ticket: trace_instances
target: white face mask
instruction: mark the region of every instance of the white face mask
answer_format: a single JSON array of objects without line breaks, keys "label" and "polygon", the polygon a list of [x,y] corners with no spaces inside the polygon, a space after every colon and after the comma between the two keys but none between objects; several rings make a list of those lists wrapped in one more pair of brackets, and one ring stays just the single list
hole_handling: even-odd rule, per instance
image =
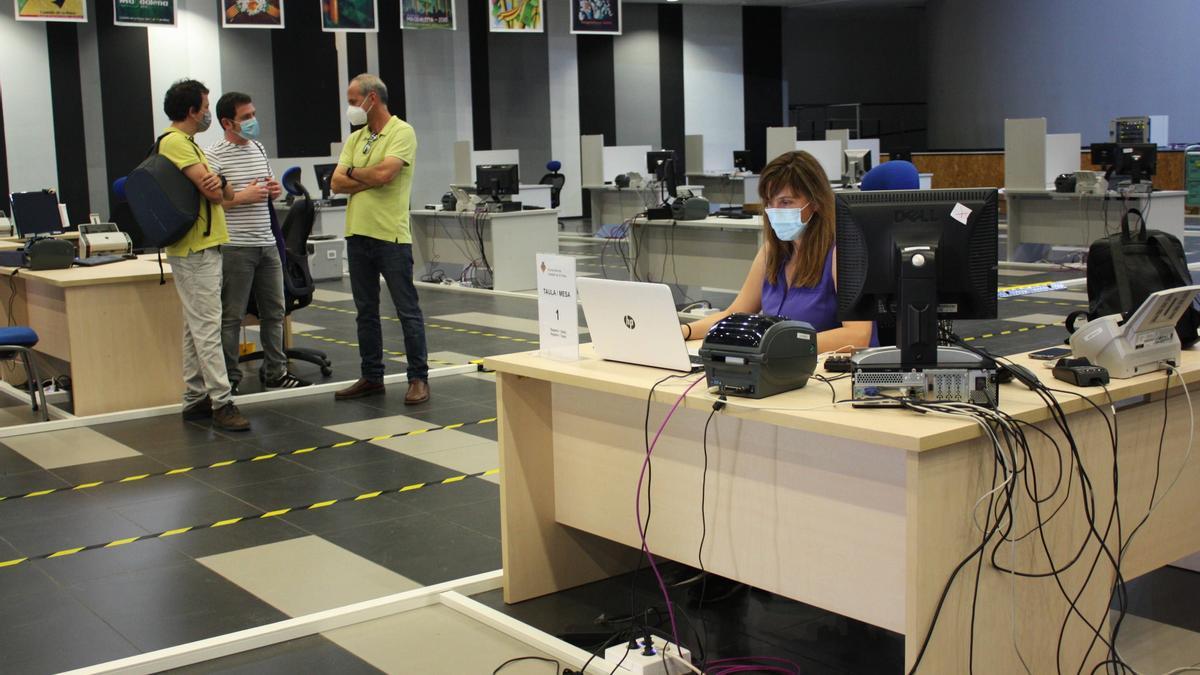
[{"label": "white face mask", "polygon": [[360,106],[349,105],[346,112],[348,122],[353,126],[361,126],[367,124],[368,120],[368,115],[370,108],[365,109]]}]

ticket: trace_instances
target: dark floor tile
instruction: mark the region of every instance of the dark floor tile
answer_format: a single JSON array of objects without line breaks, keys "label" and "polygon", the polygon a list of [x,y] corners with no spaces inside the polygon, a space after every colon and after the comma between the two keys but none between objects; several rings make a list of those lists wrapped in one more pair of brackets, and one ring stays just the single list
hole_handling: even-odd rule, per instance
[{"label": "dark floor tile", "polygon": [[[194,479],[219,489],[223,489],[259,483],[311,472],[310,468],[281,456],[266,460],[246,462],[216,468],[199,470],[191,474]],[[240,457],[251,457],[259,453],[249,448],[250,452],[243,453]]]},{"label": "dark floor tile", "polygon": [[71,593],[142,651],[150,651],[283,620],[286,616],[199,563],[189,562],[180,565],[133,572],[72,586]]},{"label": "dark floor tile", "polygon": [[149,532],[154,533],[185,527],[202,525],[236,517],[256,514],[260,509],[226,493],[208,488],[201,492],[142,502],[116,508],[117,513]]},{"label": "dark floor tile", "polygon": [[236,440],[244,442],[250,439],[299,432],[318,428],[309,423],[281,413],[274,410],[253,405],[247,405],[240,408],[251,424],[251,431],[238,434]]},{"label": "dark floor tile", "polygon": [[[388,460],[395,456],[395,452],[381,446],[364,441],[353,445],[339,448],[327,448],[299,455],[290,455],[287,460],[317,471],[323,471],[330,472],[352,467]],[[351,440],[347,437],[336,435],[342,440]]]},{"label": "dark floor tile", "polygon": [[332,393],[308,397],[286,400],[262,405],[266,409],[293,418],[307,424],[321,427],[372,419],[379,417],[377,409],[361,404],[357,400],[335,401]]},{"label": "dark floor tile", "polygon": [[[381,489],[394,490],[416,483],[436,482],[459,474],[455,471],[434,463],[419,458],[389,450],[390,456],[380,461],[356,466],[332,472],[334,476],[360,488],[370,490]],[[404,493],[414,497],[425,496],[420,493],[430,494],[437,488],[431,487],[425,489]],[[421,503],[421,499],[415,499],[414,503]],[[452,490],[456,485],[445,486]]]},{"label": "dark floor tile", "polygon": [[[57,584],[37,566],[29,561],[15,566],[0,568],[0,606],[7,607],[10,601],[21,596],[30,595],[43,595],[57,590]],[[0,562],[12,560],[23,557],[18,551],[6,542],[0,539]],[[0,617],[0,633],[8,622]]]},{"label": "dark floor tile", "polygon": [[25,472],[39,470],[41,467],[5,445],[0,444],[0,477],[11,474],[17,474]]},{"label": "dark floor tile", "polygon": [[82,491],[95,504],[113,508],[144,502],[172,498],[178,498],[207,493],[212,489],[188,474],[180,475],[156,476],[130,482],[115,482]]},{"label": "dark floor tile", "polygon": [[138,650],[116,630],[65,591],[56,589],[41,594],[28,595],[5,602],[5,618],[0,635],[1,668],[7,673],[52,673],[91,665],[136,654]]},{"label": "dark floor tile", "polygon": [[497,569],[501,566],[500,540],[481,535],[435,515],[422,514],[403,518],[366,525],[325,536],[330,541],[422,584],[429,585]]},{"label": "dark floor tile", "polygon": [[383,497],[337,504],[317,509],[303,508],[326,500],[352,498],[369,491],[340,480],[327,473],[310,473],[304,475],[248,486],[229,489],[229,493],[264,510],[272,510],[291,507],[302,507],[280,518],[310,533],[323,534],[338,531],[361,524],[407,516],[419,512],[409,506]]},{"label": "dark floor tile", "polygon": [[329,445],[351,439],[345,435],[314,426],[307,426],[294,431],[270,436],[251,437],[245,438],[244,445],[261,452],[290,452],[294,450]]},{"label": "dark floor tile", "polygon": [[172,414],[95,426],[95,430],[140,452],[152,456],[158,453],[185,447],[238,440],[215,430],[209,424],[185,422],[179,415]]},{"label": "dark floor tile", "polygon": [[278,518],[246,520],[230,526],[189,531],[184,534],[168,538],[170,545],[192,558],[200,558],[288,540],[308,535],[308,533]]},{"label": "dark floor tile", "polygon": [[439,516],[481,534],[499,539],[501,535],[500,522],[500,504],[499,499],[490,500],[448,507],[436,511]]},{"label": "dark floor tile", "polygon": [[490,382],[470,377],[452,376],[438,378],[431,383],[431,391],[442,397],[449,397],[469,402],[490,403],[494,405],[496,390],[495,383]]},{"label": "dark floor tile", "polygon": [[1200,632],[1200,613],[1196,609],[1197,600],[1200,596],[1200,573],[1176,567],[1166,566],[1127,582],[1130,614],[1196,632]]},{"label": "dark floor tile", "polygon": [[[6,520],[0,527],[0,536],[23,555],[32,556],[88,545],[102,543],[147,533],[142,528],[108,509],[96,508],[93,502],[92,508],[66,515],[14,524]],[[44,499],[60,496],[56,495]]]},{"label": "dark floor tile", "polygon": [[187,561],[188,557],[161,540],[151,539],[114,547],[85,551],[69,556],[26,563],[37,567],[60,584],[67,586],[92,580],[102,579],[118,574],[157,567],[176,565]]},{"label": "dark floor tile", "polygon": [[320,635],[297,639],[171,671],[180,675],[198,675],[210,673],[260,675],[291,675],[302,672],[319,673],[360,674],[364,675],[382,672]]},{"label": "dark floor tile", "polygon": [[150,473],[157,473],[169,468],[153,458],[146,456],[129,457],[77,465],[55,468],[50,471],[69,484],[78,484],[88,482],[118,480],[125,477]]},{"label": "dark floor tile", "polygon": [[499,486],[483,479],[471,477],[461,481],[443,485],[433,485],[419,490],[389,495],[390,499],[428,513],[439,513],[444,509],[461,507],[499,499]]}]

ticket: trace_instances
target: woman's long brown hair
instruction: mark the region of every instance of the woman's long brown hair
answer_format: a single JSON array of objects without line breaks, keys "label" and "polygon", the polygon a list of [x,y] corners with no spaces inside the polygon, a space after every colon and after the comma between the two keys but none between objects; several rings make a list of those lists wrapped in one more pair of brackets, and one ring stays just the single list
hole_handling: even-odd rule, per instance
[{"label": "woman's long brown hair", "polygon": [[806,209],[810,218],[798,242],[783,242],[775,234],[767,217],[763,216],[766,274],[771,284],[777,283],[780,268],[791,255],[796,255],[798,263],[792,278],[788,280],[791,286],[813,287],[820,283],[826,256],[835,239],[836,213],[834,195],[823,168],[811,154],[803,151],[794,151],[783,154],[769,163],[760,174],[759,196],[764,206],[768,205],[771,199],[786,188],[790,188],[799,199],[808,198],[813,210]]}]

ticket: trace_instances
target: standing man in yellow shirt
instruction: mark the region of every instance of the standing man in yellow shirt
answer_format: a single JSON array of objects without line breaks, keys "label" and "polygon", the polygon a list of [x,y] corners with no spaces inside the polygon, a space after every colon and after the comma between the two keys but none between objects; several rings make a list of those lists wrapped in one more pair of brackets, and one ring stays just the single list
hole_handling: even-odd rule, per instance
[{"label": "standing man in yellow shirt", "polygon": [[379,311],[381,274],[386,282],[403,330],[408,381],[405,404],[420,404],[430,399],[425,329],[413,277],[414,268],[409,220],[409,206],[417,141],[412,126],[389,113],[387,87],[376,75],[360,74],[352,80],[347,90],[349,123],[363,126],[348,137],[331,180],[332,191],[350,195],[346,219],[346,243],[352,292],[357,310],[357,330],[361,363],[361,377],[355,384],[334,394],[337,401],[384,394],[381,323]]},{"label": "standing man in yellow shirt", "polygon": [[194,135],[208,129],[212,121],[207,89],[198,81],[187,79],[174,83],[167,91],[163,110],[172,122],[162,136],[158,151],[173,163],[194,183],[202,198],[197,221],[183,237],[166,247],[175,286],[180,297],[184,321],[183,348],[183,373],[186,385],[183,413],[184,420],[212,419],[214,427],[234,431],[249,430],[250,424],[234,405],[224,358],[221,336],[222,306],[221,302],[222,262],[220,246],[229,241],[222,203],[235,197],[232,189],[223,177],[211,171],[206,157],[194,140]]}]

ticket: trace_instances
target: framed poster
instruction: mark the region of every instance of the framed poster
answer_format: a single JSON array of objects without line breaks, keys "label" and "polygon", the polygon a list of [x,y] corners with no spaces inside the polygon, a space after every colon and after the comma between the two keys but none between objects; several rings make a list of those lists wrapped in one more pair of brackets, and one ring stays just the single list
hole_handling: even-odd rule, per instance
[{"label": "framed poster", "polygon": [[454,4],[454,0],[401,0],[401,28],[406,29],[437,30],[456,30],[456,20]]},{"label": "framed poster", "polygon": [[377,0],[321,0],[322,20],[322,30],[329,32],[374,32],[378,30],[378,21]]},{"label": "framed poster", "polygon": [[226,28],[252,28],[281,29],[285,27],[283,12],[283,0],[223,0],[222,25]]},{"label": "framed poster", "polygon": [[86,0],[14,0],[14,15],[17,20],[28,21],[53,21],[86,22]]},{"label": "framed poster", "polygon": [[621,0],[571,0],[571,34],[621,35]]},{"label": "framed poster", "polygon": [[113,0],[114,6],[114,24],[120,26],[172,26],[176,23],[175,0]]},{"label": "framed poster", "polygon": [[542,5],[543,0],[488,0],[490,7],[490,32],[544,32]]}]

